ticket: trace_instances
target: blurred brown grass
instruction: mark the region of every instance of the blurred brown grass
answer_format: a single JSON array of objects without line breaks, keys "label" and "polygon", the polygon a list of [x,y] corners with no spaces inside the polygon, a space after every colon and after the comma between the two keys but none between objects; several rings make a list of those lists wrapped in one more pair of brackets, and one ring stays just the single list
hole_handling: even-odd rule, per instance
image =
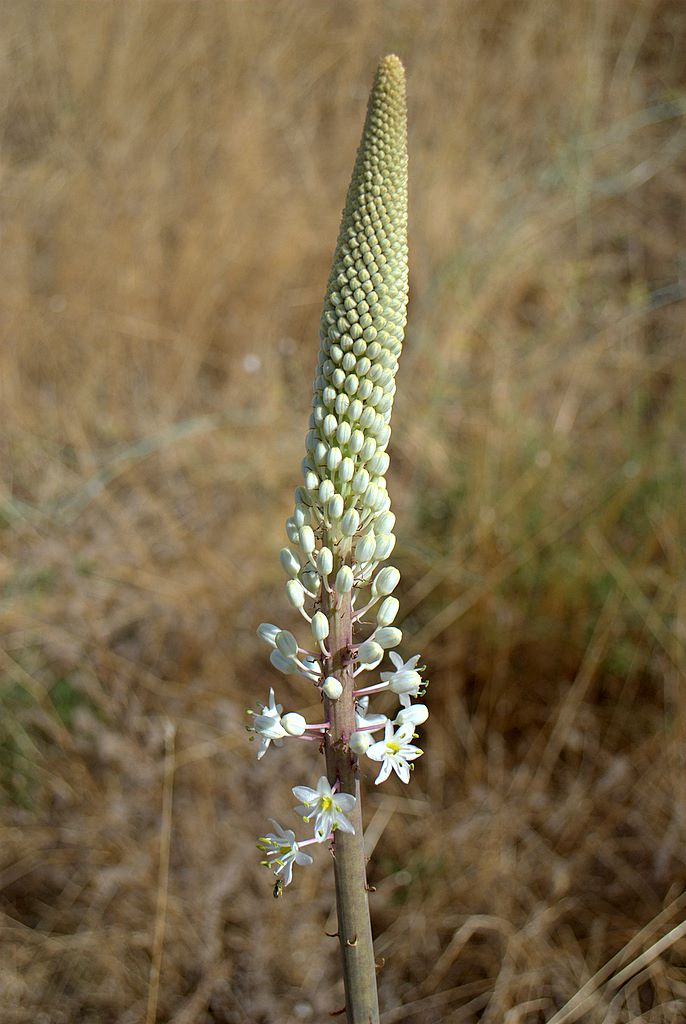
[{"label": "blurred brown grass", "polygon": [[[274,680],[253,631],[260,620],[289,621],[277,556],[302,453],[320,303],[371,76],[379,55],[396,50],[408,65],[411,127],[411,313],[396,410],[390,483],[397,515],[406,635],[432,668],[431,717],[413,786],[368,787],[367,809],[383,1022],[680,1022],[686,1019],[686,890],[684,490],[685,7],[666,0],[460,0],[456,3],[166,2],[14,3],[3,5],[1,80],[2,262],[0,577],[1,996],[2,1024],[319,1021],[343,1004],[331,924],[332,886],[325,855],[276,903],[253,845],[268,816],[284,813],[291,785],[312,775],[310,750],[256,764],[244,733],[244,711]],[[297,687],[278,679],[286,704],[299,706]]]}]

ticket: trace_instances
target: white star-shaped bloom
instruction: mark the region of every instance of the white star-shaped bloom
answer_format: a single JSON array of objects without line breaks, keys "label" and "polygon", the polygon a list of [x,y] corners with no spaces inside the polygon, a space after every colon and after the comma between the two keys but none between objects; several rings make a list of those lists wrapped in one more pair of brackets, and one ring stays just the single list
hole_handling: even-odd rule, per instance
[{"label": "white star-shaped bloom", "polygon": [[420,655],[416,655],[404,662],[399,654],[391,650],[389,656],[395,667],[395,672],[382,672],[380,676],[381,680],[389,685],[390,689],[399,696],[401,705],[408,707],[411,702],[410,697],[420,695],[422,683],[420,672],[416,667],[420,659]]},{"label": "white star-shaped bloom", "polygon": [[276,877],[280,879],[286,887],[292,880],[293,863],[303,866],[313,862],[313,858],[300,850],[293,831],[281,827],[277,821],[270,819],[275,831],[259,838],[257,847],[266,854],[266,859],[261,863],[272,868]]},{"label": "white star-shaped bloom", "polygon": [[376,786],[385,781],[393,769],[403,783],[408,783],[410,776],[410,766],[408,762],[414,760],[424,753],[421,749],[410,744],[413,734],[413,726],[411,722],[401,725],[395,732],[391,722],[386,723],[384,739],[371,745],[366,752],[368,757],[373,760],[382,762],[380,771],[375,781]]},{"label": "white star-shaped bloom", "polygon": [[345,793],[334,793],[326,777],[322,776],[318,781],[316,790],[303,786],[295,786],[292,791],[301,804],[295,807],[295,812],[299,814],[307,821],[314,818],[314,836],[318,842],[324,842],[335,829],[354,834],[354,827],[344,814],[353,810],[357,800],[353,795]]},{"label": "white star-shaped bloom", "polygon": [[272,741],[279,747],[283,738],[288,735],[281,722],[281,713],[283,709],[282,704],[276,704],[274,690],[270,687],[269,694],[269,700],[267,706],[257,702],[259,713],[248,711],[253,720],[248,730],[260,736],[261,741],[257,756],[258,760],[263,757]]}]

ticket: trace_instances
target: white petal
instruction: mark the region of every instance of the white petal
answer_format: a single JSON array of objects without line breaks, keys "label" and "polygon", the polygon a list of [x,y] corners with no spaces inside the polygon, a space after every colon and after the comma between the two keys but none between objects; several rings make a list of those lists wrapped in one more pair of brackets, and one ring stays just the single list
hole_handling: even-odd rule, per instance
[{"label": "white petal", "polygon": [[302,866],[307,865],[313,863],[313,858],[309,855],[299,850],[297,850],[294,857],[295,863]]},{"label": "white petal", "polygon": [[396,773],[403,783],[409,783],[410,777],[410,768],[406,761],[399,757],[394,761],[393,767]]},{"label": "white petal", "polygon": [[354,828],[350,821],[343,815],[339,814],[336,818],[336,825],[338,830],[351,834],[355,834]]},{"label": "white petal", "polygon": [[375,785],[378,785],[382,783],[387,779],[391,772],[391,763],[389,758],[385,758],[383,762],[382,766],[377,777],[375,781]]},{"label": "white petal", "polygon": [[403,668],[403,659],[398,653],[394,651],[390,651],[389,654],[390,659],[399,671]]},{"label": "white petal", "polygon": [[385,741],[380,741],[373,744],[368,748],[366,753],[369,758],[376,761],[382,761],[386,755],[386,742]]},{"label": "white petal", "polygon": [[319,797],[316,791],[304,786],[297,786],[292,788],[293,795],[299,800],[306,804],[310,804],[318,802]]},{"label": "white petal", "polygon": [[335,806],[344,812],[348,812],[352,810],[356,803],[356,799],[353,795],[346,793],[337,793],[334,798]]},{"label": "white petal", "polygon": [[320,796],[331,796],[331,787],[329,782],[326,776],[321,776],[317,784],[317,794]]}]

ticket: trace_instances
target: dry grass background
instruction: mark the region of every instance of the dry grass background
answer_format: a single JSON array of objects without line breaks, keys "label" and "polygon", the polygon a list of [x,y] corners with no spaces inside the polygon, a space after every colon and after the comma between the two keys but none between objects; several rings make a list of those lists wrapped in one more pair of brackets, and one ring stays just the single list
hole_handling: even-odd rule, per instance
[{"label": "dry grass background", "polygon": [[[483,1022],[489,1024],[683,1022],[686,1018],[686,708],[684,242],[686,235],[686,9],[676,0],[470,0],[419,2],[13,2],[3,3],[0,74],[3,261],[1,271],[0,787],[1,1024],[189,1024],[318,1021],[342,1005],[336,942],[324,936],[333,902],[326,855],[277,902],[253,844],[268,815],[283,814],[292,784],[312,776],[311,750],[267,757],[258,770],[243,731],[244,712],[274,679],[253,630],[261,619],[290,622],[277,557],[301,459],[321,298],[375,60],[396,50],[408,64],[411,129],[411,310],[395,417],[390,485],[397,514],[407,652],[420,648],[433,671],[424,757],[409,790],[391,782],[366,798],[383,1022]],[[297,684],[278,679],[286,704],[299,706]]]}]

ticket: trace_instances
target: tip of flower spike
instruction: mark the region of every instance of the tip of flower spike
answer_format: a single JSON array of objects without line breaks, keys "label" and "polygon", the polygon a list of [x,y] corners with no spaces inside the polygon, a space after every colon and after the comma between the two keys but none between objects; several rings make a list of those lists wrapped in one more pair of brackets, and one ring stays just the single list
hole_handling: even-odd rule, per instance
[{"label": "tip of flower spike", "polygon": [[387,55],[380,60],[378,68],[379,73],[385,73],[391,75],[404,77],[405,73],[404,66],[401,60],[397,55],[392,53]]}]

